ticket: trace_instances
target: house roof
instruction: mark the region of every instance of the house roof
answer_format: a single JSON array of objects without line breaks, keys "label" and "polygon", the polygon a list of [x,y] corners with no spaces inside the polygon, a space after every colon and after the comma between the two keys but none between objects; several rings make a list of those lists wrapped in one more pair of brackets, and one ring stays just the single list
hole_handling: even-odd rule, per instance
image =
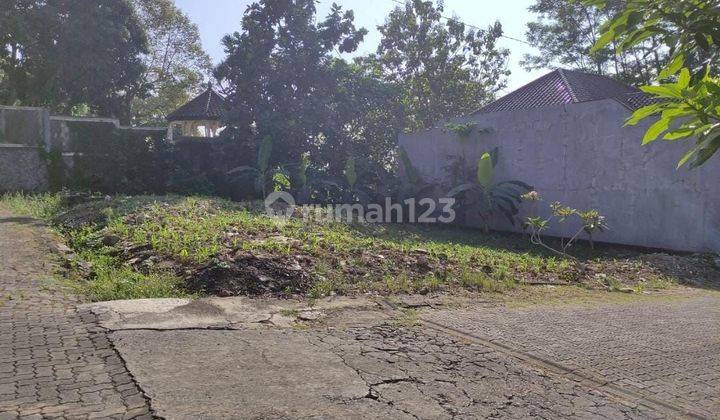
[{"label": "house roof", "polygon": [[548,106],[592,101],[604,99],[615,99],[623,105],[633,110],[654,102],[650,96],[636,88],[622,83],[610,77],[570,70],[559,69],[551,72],[520,88],[485,106],[476,112],[480,114],[484,113],[541,108]]},{"label": "house roof", "polygon": [[208,120],[218,120],[222,118],[225,107],[225,99],[212,89],[211,85],[203,93],[171,113],[167,117],[167,121],[185,121]]}]

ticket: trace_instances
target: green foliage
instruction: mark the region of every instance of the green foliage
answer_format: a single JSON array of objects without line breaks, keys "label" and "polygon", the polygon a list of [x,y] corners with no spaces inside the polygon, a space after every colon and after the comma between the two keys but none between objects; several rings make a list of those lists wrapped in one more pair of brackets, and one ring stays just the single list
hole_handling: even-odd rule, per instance
[{"label": "green foliage", "polygon": [[411,0],[391,11],[384,24],[378,27],[382,37],[376,54],[364,59],[365,64],[374,68],[388,82],[402,86],[402,101],[405,106],[407,118],[406,129],[411,130],[433,127],[437,122],[442,121],[475,111],[494,98],[495,93],[505,86],[505,78],[509,73],[505,67],[509,51],[498,47],[497,42],[503,32],[500,22],[496,22],[484,30],[470,30],[459,20],[443,20],[444,6],[430,1]]},{"label": "green foliage", "polygon": [[170,170],[165,133],[161,131],[151,133],[143,131],[118,129],[111,123],[72,122],[67,122],[71,135],[70,142],[76,152],[72,168],[64,167],[64,178],[55,180],[56,183],[61,183],[63,188],[95,192],[135,194],[144,193],[160,193],[165,191],[167,184],[167,174]]},{"label": "green foliage", "polygon": [[242,31],[225,37],[223,43],[228,55],[216,70],[216,76],[228,86],[230,108],[227,134],[238,141],[254,143],[267,135],[277,140],[271,166],[298,162],[302,155],[309,152],[313,160],[330,166],[324,169],[336,178],[341,178],[346,157],[357,146],[377,162],[386,159],[393,145],[401,120],[393,89],[381,83],[375,75],[360,67],[335,58],[335,52],[354,52],[367,31],[354,28],[353,13],[334,5],[324,19],[317,17],[315,0],[298,0],[276,1],[262,0],[249,5],[244,17]]},{"label": "green foliage", "polygon": [[466,124],[458,123],[445,123],[445,129],[452,132],[456,134],[461,138],[465,138],[469,137],[476,128],[477,124],[473,123],[464,123]]},{"label": "green foliage", "polygon": [[[484,153],[478,162],[476,170],[472,181],[463,183],[452,188],[446,195],[451,198],[457,198],[461,211],[468,211],[473,210],[477,212],[484,224],[485,230],[488,231],[492,217],[497,214],[504,216],[511,224],[515,225],[523,195],[533,188],[522,181],[507,181],[494,183],[494,168],[497,163],[490,153]],[[459,160],[458,164],[463,165],[465,160]],[[462,172],[462,168],[458,171]]]},{"label": "green foliage", "polygon": [[98,260],[94,260],[94,276],[88,282],[79,282],[77,286],[80,291],[86,294],[92,301],[105,301],[135,299],[182,297],[190,297],[190,293],[183,291],[183,280],[169,272],[157,271],[146,274],[127,267],[116,267],[106,264],[97,264]]},{"label": "green foliage", "polygon": [[658,37],[651,37],[616,55],[610,45],[591,51],[597,40],[603,24],[612,19],[613,15],[621,10],[628,1],[622,0],[609,0],[605,8],[599,9],[581,1],[571,0],[535,0],[529,10],[537,15],[537,20],[527,24],[527,40],[538,49],[538,54],[526,54],[521,64],[527,69],[556,68],[567,68],[599,74],[608,75],[633,85],[648,84],[658,75],[664,63],[668,62],[668,53],[661,46],[661,42]]},{"label": "green foliage", "polygon": [[203,81],[210,72],[212,67],[210,58],[203,49],[197,26],[170,0],[131,0],[139,20],[147,33],[149,53],[143,56],[145,67],[143,78],[151,86],[149,96],[135,98],[132,103],[133,123],[140,125],[166,125],[165,117],[190,99],[191,94],[197,93],[201,90]]},{"label": "green foliage", "polygon": [[47,151],[44,148],[40,150],[41,156],[47,165],[49,188],[50,191],[55,192],[59,191],[65,186],[67,169],[62,155],[62,151],[58,149]]},{"label": "green foliage", "polygon": [[[695,143],[680,161],[678,167],[690,162],[690,167],[699,167],[709,160],[720,148],[720,78],[714,76],[720,49],[720,15],[717,10],[717,2],[700,0],[681,2],[673,0],[634,0],[629,2],[620,13],[603,27],[603,34],[594,46],[595,51],[614,43],[619,51],[626,51],[652,37],[659,38],[670,52],[672,57],[659,76],[660,84],[641,88],[659,99],[659,103],[638,109],[627,123],[634,124],[651,117],[660,117],[657,121],[649,127],[643,139],[643,145],[652,142],[663,136],[665,140],[695,139]],[[586,4],[604,8],[607,2],[599,0],[586,0]]]},{"label": "green foliage", "polygon": [[481,157],[478,163],[477,168],[477,181],[482,187],[486,189],[490,188],[493,182],[493,172],[494,167],[490,153],[484,153]]},{"label": "green foliage", "polygon": [[148,52],[146,34],[127,0],[88,0],[84,1],[40,0],[10,0],[2,3],[0,15],[0,103],[48,107],[57,112],[68,114],[75,105],[86,104],[96,113],[117,116],[125,122],[129,121],[129,105],[132,98],[143,95],[147,89],[142,78],[144,69],[141,56]]},{"label": "green foliage", "polygon": [[254,184],[256,192],[262,195],[263,199],[267,195],[268,187],[272,184],[274,190],[275,181],[289,185],[289,180],[285,179],[275,178],[281,172],[280,168],[270,166],[273,153],[273,139],[269,136],[265,136],[261,142],[259,148],[255,167],[247,166],[243,166],[237,167],[229,171],[228,175],[245,180],[251,179]]},{"label": "green foliage", "polygon": [[358,178],[357,173],[355,167],[355,161],[354,157],[349,157],[346,163],[344,174],[348,185],[352,189],[354,188]]},{"label": "green foliage", "polygon": [[0,196],[0,204],[17,215],[37,218],[43,220],[49,220],[60,212],[63,207],[62,202],[62,196],[59,194],[49,194],[33,195],[20,192],[18,193],[9,193]]},{"label": "green foliage", "polygon": [[[550,228],[551,220],[538,217],[527,217],[523,227],[530,230],[530,240],[533,244],[538,245],[555,253],[564,257],[576,260],[576,258],[568,254],[568,250],[573,246],[583,232],[587,235],[592,249],[594,249],[593,235],[597,232],[602,232],[606,230],[605,217],[601,215],[598,211],[593,209],[582,211],[566,206],[559,202],[555,202],[550,205],[553,215],[559,223],[566,223],[572,219],[580,221],[580,227],[568,241],[562,240],[559,248],[555,248],[547,244],[543,239],[543,232]],[[537,192],[533,191],[523,196],[523,200],[534,201],[540,201],[541,199]]]}]

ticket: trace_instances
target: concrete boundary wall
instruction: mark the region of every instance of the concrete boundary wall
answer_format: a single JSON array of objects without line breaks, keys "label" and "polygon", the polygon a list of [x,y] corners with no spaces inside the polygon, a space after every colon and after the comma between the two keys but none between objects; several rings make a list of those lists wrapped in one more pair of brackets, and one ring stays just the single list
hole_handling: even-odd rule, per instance
[{"label": "concrete boundary wall", "polygon": [[108,125],[113,130],[130,130],[134,132],[146,132],[150,134],[166,132],[166,127],[135,127],[121,126],[119,120],[112,118],[52,116],[46,108],[0,106],[0,192],[15,191],[46,191],[49,186],[47,161],[44,152],[59,151],[66,165],[72,166],[77,152],[72,142],[74,128],[81,127]]},{"label": "concrete boundary wall", "polygon": [[[644,147],[640,141],[648,125],[622,127],[630,112],[613,99],[549,107],[541,109],[474,115],[456,121],[475,123],[477,128],[469,138],[461,139],[455,133],[439,128],[400,136],[399,143],[425,180],[441,183],[447,180],[446,168],[449,156],[463,156],[473,166],[484,152],[499,147],[499,163],[496,169],[496,180],[521,180],[534,186],[544,198],[537,208],[541,216],[549,217],[549,204],[555,201],[580,209],[596,208],[606,217],[610,230],[597,236],[597,240],[625,244],[688,251],[720,251],[720,157],[715,157],[699,170],[675,169],[678,162],[691,143],[660,141]],[[554,235],[568,235],[575,227],[560,228],[557,224],[548,233]],[[519,230],[506,222],[498,221],[495,227],[502,230]],[[529,207],[526,203],[523,211],[527,214]]]}]

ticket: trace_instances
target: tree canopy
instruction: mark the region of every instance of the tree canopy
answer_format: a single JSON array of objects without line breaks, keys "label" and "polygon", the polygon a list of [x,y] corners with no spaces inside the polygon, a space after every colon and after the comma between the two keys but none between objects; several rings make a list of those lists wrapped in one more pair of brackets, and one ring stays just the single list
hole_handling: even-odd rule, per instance
[{"label": "tree canopy", "polygon": [[132,105],[133,122],[139,124],[163,124],[167,115],[191,99],[191,95],[199,93],[205,80],[211,75],[212,67],[210,58],[202,47],[198,28],[182,11],[175,6],[172,0],[131,0],[143,27],[147,33],[149,52],[144,58],[145,70],[143,78],[151,87],[148,97],[137,97]]},{"label": "tree canopy", "polygon": [[132,98],[146,93],[147,87],[142,79],[144,68],[141,55],[148,52],[145,33],[128,0],[0,0],[0,103],[48,107],[57,112],[70,113],[75,106],[86,105],[95,112],[105,115],[113,115],[127,121]]},{"label": "tree canopy", "polygon": [[438,122],[474,111],[494,98],[495,94],[506,86],[508,50],[497,47],[497,40],[503,33],[501,24],[497,22],[484,30],[471,30],[458,19],[444,19],[442,2],[435,6],[434,1],[410,0],[402,7],[394,8],[384,24],[378,27],[382,38],[376,54],[366,59],[367,64],[376,67],[385,80],[402,86],[403,101],[407,114],[407,129],[430,128]]},{"label": "tree canopy", "polygon": [[[262,0],[248,7],[242,23],[242,31],[226,36],[223,41],[228,56],[217,68],[215,74],[224,84],[230,109],[228,115],[229,133],[240,139],[252,139],[256,144],[267,135],[274,140],[274,159],[278,162],[297,162],[305,152],[319,153],[320,148],[329,165],[344,163],[345,156],[339,155],[351,142],[369,134],[371,126],[356,127],[357,119],[365,112],[385,112],[371,109],[371,105],[377,105],[378,97],[371,90],[378,88],[368,76],[358,69],[337,58],[335,54],[355,51],[367,30],[354,28],[352,11],[344,11],[334,4],[328,16],[316,23],[315,0],[286,0],[280,1]],[[329,158],[334,152],[335,158]]]},{"label": "tree canopy", "polygon": [[579,1],[561,0],[536,0],[528,9],[538,15],[537,21],[527,23],[527,40],[538,49],[538,54],[526,54],[521,64],[528,69],[553,68],[564,67],[599,74],[612,76],[626,83],[637,85],[650,83],[658,74],[667,61],[668,53],[661,47],[662,43],[658,37],[650,37],[617,55],[611,45],[597,50],[591,50],[600,37],[602,26],[624,7],[626,0],[613,0],[607,2],[606,7],[600,8]]}]

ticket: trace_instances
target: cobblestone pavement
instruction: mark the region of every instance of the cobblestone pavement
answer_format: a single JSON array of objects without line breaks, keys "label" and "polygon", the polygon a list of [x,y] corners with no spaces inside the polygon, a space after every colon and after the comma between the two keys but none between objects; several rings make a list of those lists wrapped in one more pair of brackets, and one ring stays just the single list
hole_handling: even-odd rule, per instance
[{"label": "cobblestone pavement", "polygon": [[48,277],[53,269],[42,235],[46,232],[29,219],[15,218],[0,213],[0,418],[136,418],[151,417],[148,402],[133,380],[120,357],[91,313],[82,313],[76,308],[77,299]]},{"label": "cobblestone pavement", "polygon": [[687,292],[688,296],[673,299],[582,307],[563,306],[557,307],[505,308],[429,311],[422,318],[471,334],[483,341],[501,344],[542,361],[550,361],[569,371],[575,371],[628,392],[660,401],[688,414],[708,418],[720,418],[720,292],[696,290]]}]

